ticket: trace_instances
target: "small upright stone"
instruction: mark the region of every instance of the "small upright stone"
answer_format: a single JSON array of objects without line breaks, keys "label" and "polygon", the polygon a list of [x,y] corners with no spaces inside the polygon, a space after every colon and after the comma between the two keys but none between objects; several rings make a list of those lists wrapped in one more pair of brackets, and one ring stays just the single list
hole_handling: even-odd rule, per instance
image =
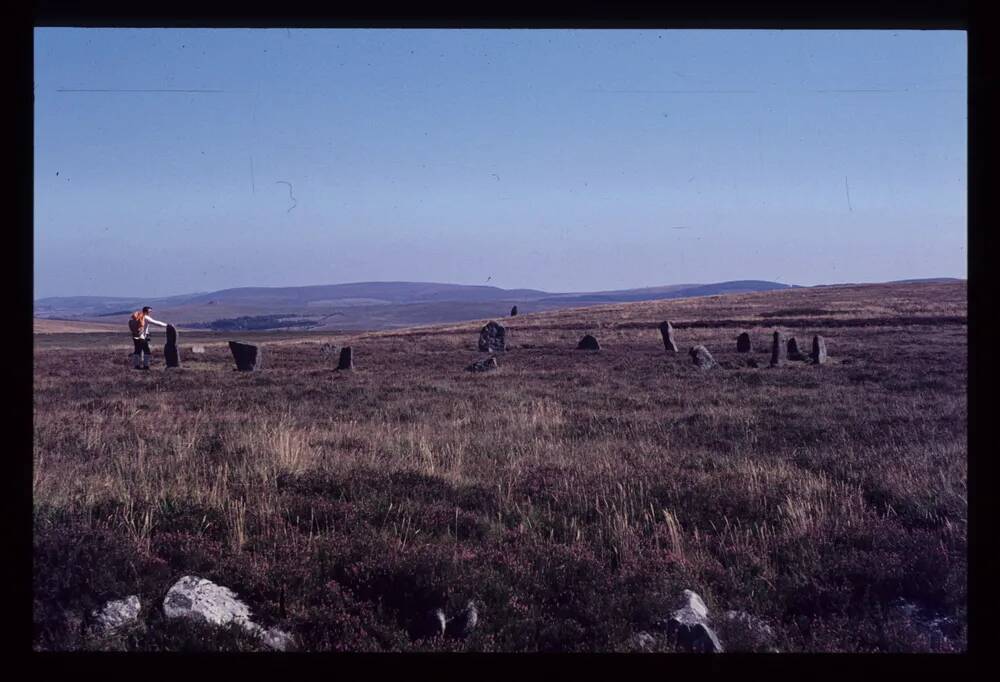
[{"label": "small upright stone", "polygon": [[518,314],[518,310],[517,305],[514,305],[511,310],[510,315],[512,317],[517,315]]},{"label": "small upright stone", "polygon": [[786,353],[786,347],[784,335],[779,331],[775,331],[773,335],[772,351],[770,363],[771,367],[781,366],[787,358]]},{"label": "small upright stone", "polygon": [[347,346],[341,349],[337,370],[354,370],[352,346]]},{"label": "small upright stone", "polygon": [[262,363],[262,354],[261,350],[258,346],[235,341],[230,341],[229,346],[239,371],[253,371],[260,368]]},{"label": "small upright stone", "polygon": [[167,325],[166,330],[166,343],[164,347],[164,352],[165,364],[167,368],[175,368],[180,367],[180,360],[177,342],[177,333],[176,328],[172,325]]},{"label": "small upright stone", "polygon": [[461,614],[448,620],[446,627],[446,634],[449,636],[464,639],[470,636],[478,624],[478,610],[474,602],[470,600]]},{"label": "small upright stone", "polygon": [[684,590],[681,596],[681,603],[679,608],[675,610],[666,623],[666,629],[668,636],[672,637],[679,647],[688,651],[702,653],[723,653],[723,647],[716,634],[709,625],[707,608],[699,596],[691,590]]},{"label": "small upright stone", "polygon": [[737,352],[743,353],[750,352],[752,348],[750,335],[746,332],[742,332],[737,338]]},{"label": "small upright stone", "polygon": [[501,352],[506,351],[507,347],[506,340],[506,331],[503,326],[494,321],[489,321],[481,330],[478,343],[478,349],[482,352]]},{"label": "small upright stone", "polygon": [[660,324],[659,328],[661,333],[665,349],[666,352],[676,353],[678,352],[678,348],[674,338],[672,325],[669,321],[665,321]]},{"label": "small upright stone", "polygon": [[804,360],[805,356],[800,351],[797,345],[797,341],[794,337],[788,338],[787,347],[787,357],[791,360]]},{"label": "small upright stone", "polygon": [[825,339],[821,336],[813,336],[812,351],[811,355],[813,363],[818,364],[825,364],[827,360],[827,353]]},{"label": "small upright stone", "polygon": [[600,345],[597,339],[593,336],[588,334],[581,338],[577,347],[578,350],[600,350]]},{"label": "small upright stone", "polygon": [[202,345],[195,345],[191,347],[191,352],[194,354],[205,354],[205,347]]},{"label": "small upright stone", "polygon": [[689,353],[695,365],[704,370],[710,369],[718,365],[710,353],[704,345],[699,345],[690,349]]}]

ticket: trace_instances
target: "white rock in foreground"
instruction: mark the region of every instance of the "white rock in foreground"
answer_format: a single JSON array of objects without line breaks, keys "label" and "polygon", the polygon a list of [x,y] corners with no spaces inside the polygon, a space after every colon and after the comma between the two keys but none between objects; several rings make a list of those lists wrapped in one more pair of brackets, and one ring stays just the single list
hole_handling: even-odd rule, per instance
[{"label": "white rock in foreground", "polygon": [[265,629],[252,622],[250,608],[229,589],[197,576],[184,576],[171,587],[164,600],[163,611],[168,618],[184,617],[202,620],[214,625],[227,625],[233,623],[258,636],[270,648],[284,651],[291,645],[292,639],[290,635],[276,628]]},{"label": "white rock in foreground", "polygon": [[724,650],[716,634],[708,624],[708,610],[702,599],[691,590],[683,590],[681,597],[681,607],[674,611],[666,623],[667,634],[675,638],[678,644],[689,651],[705,653],[720,653]]},{"label": "white rock in foreground", "polygon": [[123,627],[137,620],[141,607],[139,598],[134,594],[122,600],[108,601],[101,609],[93,611],[92,614],[98,626],[106,632],[110,632]]}]

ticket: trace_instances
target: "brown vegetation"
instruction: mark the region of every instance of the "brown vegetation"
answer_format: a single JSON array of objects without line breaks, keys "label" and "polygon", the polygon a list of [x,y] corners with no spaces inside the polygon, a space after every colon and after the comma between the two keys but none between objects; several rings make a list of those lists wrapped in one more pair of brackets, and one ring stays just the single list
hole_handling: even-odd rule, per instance
[{"label": "brown vegetation", "polygon": [[[35,643],[37,648],[117,647],[130,649],[257,648],[242,637],[164,621],[159,608],[167,587],[184,573],[195,573],[236,590],[266,624],[279,624],[309,650],[630,650],[629,636],[666,614],[671,599],[684,587],[699,592],[713,611],[745,610],[773,625],[781,651],[916,651],[965,649],[966,594],[966,285],[949,283],[821,288],[615,305],[506,318],[509,352],[498,355],[499,371],[480,375],[464,371],[477,353],[478,323],[347,336],[243,335],[266,344],[266,370],[240,374],[220,337],[201,356],[185,352],[191,336],[181,336],[182,369],[165,371],[159,351],[153,372],[130,371],[125,334],[51,338],[36,345],[34,445]],[[790,317],[802,342],[816,333],[826,337],[832,364],[768,368],[770,333]],[[85,614],[104,600],[140,594],[143,627],[97,643],[86,636]],[[470,598],[480,603],[480,628],[465,642],[420,639],[417,621],[431,608],[461,609]],[[933,638],[891,607],[900,598],[949,620],[947,639]],[[336,357],[320,352],[323,341],[355,347],[356,372],[334,372]],[[700,372],[686,352],[697,343],[707,346],[722,368]],[[681,353],[665,354],[657,325],[673,321]],[[600,339],[599,353],[573,351],[583,332]],[[753,336],[754,351],[736,354],[735,337],[744,328]],[[712,326],[712,320],[738,320],[743,327]]]}]

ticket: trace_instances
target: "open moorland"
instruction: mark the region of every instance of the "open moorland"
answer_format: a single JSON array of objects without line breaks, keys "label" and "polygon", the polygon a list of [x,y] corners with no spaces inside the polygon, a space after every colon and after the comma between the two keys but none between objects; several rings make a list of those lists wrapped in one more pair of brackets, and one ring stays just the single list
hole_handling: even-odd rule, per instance
[{"label": "open moorland", "polygon": [[[183,575],[197,575],[233,589],[263,625],[280,627],[307,651],[674,651],[675,644],[656,630],[683,588],[699,593],[714,616],[733,610],[750,614],[772,628],[766,643],[731,621],[713,620],[726,651],[962,651],[966,648],[967,491],[967,311],[965,282],[823,287],[610,305],[495,318],[507,327],[509,351],[497,354],[499,370],[481,374],[464,371],[477,358],[478,322],[356,334],[180,334],[181,369],[164,369],[160,335],[151,372],[130,370],[128,333],[36,334],[34,378],[34,647],[41,650],[264,650],[262,642],[236,627],[218,628],[163,616],[166,590]],[[808,351],[814,333],[825,337],[831,362],[768,367],[772,331],[783,330]],[[456,614],[471,599],[479,606],[479,626],[465,639],[427,636],[425,615],[433,608]],[[137,594],[143,607],[137,624],[110,636],[90,627],[93,608]],[[228,338],[262,344],[264,364],[259,372],[235,372]],[[686,351],[704,343],[722,366],[701,371]],[[666,354],[657,327],[663,319],[673,322],[680,353]],[[337,347],[353,347],[356,370],[335,372]],[[736,353],[735,337],[744,330],[753,338],[751,354]],[[574,350],[586,333],[598,337],[600,352]]]}]

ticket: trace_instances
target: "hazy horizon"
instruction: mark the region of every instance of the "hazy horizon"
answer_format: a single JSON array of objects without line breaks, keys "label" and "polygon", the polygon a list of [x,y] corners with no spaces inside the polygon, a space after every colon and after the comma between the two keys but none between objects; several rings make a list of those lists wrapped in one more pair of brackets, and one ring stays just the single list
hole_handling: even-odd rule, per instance
[{"label": "hazy horizon", "polygon": [[460,283],[567,293],[756,279],[804,286],[966,276],[966,37],[963,31],[107,29],[41,28],[35,35],[35,300],[57,296],[159,297],[242,287],[304,286],[372,281]]}]

